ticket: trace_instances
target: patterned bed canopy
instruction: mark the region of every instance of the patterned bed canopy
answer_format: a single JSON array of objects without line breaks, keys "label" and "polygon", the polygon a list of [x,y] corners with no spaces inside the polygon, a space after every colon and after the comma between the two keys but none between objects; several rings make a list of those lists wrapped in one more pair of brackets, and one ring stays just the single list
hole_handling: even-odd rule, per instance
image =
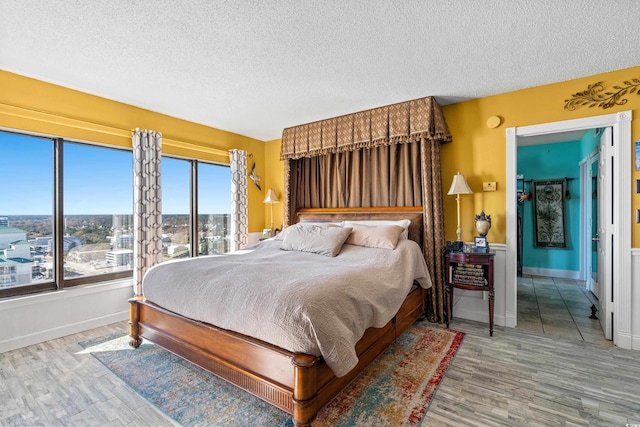
[{"label": "patterned bed canopy", "polygon": [[282,160],[336,153],[393,144],[412,142],[424,139],[433,141],[446,142],[451,141],[451,135],[440,107],[432,96],[372,109],[288,128],[283,130],[281,156]]},{"label": "patterned bed canopy", "polygon": [[445,319],[444,302],[444,268],[442,256],[445,244],[444,215],[440,161],[440,144],[453,140],[441,109],[432,96],[409,101],[288,128],[283,130],[281,157],[284,162],[284,209],[283,226],[289,225],[299,207],[338,207],[423,206],[424,242],[423,251],[434,285],[427,293],[427,316],[430,321],[443,323]]}]

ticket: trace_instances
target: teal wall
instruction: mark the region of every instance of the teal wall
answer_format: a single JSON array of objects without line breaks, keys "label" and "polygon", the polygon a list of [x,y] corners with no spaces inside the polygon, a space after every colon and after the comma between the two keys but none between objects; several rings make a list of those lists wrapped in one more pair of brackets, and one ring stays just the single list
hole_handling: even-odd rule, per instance
[{"label": "teal wall", "polygon": [[[580,141],[567,142],[518,147],[518,167],[517,173],[523,175],[525,181],[532,180],[558,179],[567,177],[575,179],[567,181],[567,187],[572,197],[565,200],[565,212],[567,248],[559,249],[534,248],[533,205],[531,201],[523,202],[523,267],[575,271],[580,271],[580,170],[579,163],[583,156],[582,150],[587,149]],[[531,183],[525,183],[525,191],[531,191]]]},{"label": "teal wall", "polygon": [[601,133],[596,134],[595,130],[591,130],[587,131],[583,138],[580,141],[581,151],[581,155],[580,160],[587,158],[590,154],[594,152],[598,146]]},{"label": "teal wall", "polygon": [[[532,202],[525,202],[521,204],[523,212],[523,267],[576,271],[580,271],[580,253],[581,247],[580,224],[580,192],[581,188],[579,163],[596,150],[599,144],[600,134],[593,129],[586,132],[584,136],[578,141],[546,144],[531,146],[518,147],[518,159],[517,173],[524,175],[524,180],[532,180],[555,179],[567,177],[574,179],[566,183],[572,197],[565,200],[566,214],[567,249],[543,249],[534,247],[533,216]],[[531,191],[530,183],[525,183],[525,191]],[[596,259],[593,263],[595,272],[596,266]]]}]

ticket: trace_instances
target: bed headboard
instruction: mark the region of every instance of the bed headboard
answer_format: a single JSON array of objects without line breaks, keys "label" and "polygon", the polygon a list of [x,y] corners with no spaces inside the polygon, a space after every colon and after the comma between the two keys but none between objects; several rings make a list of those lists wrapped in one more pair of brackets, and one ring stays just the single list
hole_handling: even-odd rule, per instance
[{"label": "bed headboard", "polygon": [[420,206],[417,207],[382,207],[374,208],[370,207],[362,208],[307,208],[298,210],[293,222],[308,221],[332,221],[355,220],[397,220],[408,219],[411,221],[408,232],[410,239],[416,241],[423,248],[423,208]]}]

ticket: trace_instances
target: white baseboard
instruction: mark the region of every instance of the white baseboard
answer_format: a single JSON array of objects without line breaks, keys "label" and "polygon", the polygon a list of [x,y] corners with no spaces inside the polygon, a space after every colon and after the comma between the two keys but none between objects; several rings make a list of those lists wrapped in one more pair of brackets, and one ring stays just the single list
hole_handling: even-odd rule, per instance
[{"label": "white baseboard", "polygon": [[[129,317],[129,310],[125,310],[120,312],[71,324],[66,324],[59,327],[43,330],[27,335],[8,339],[0,342],[0,353],[17,349],[55,339],[80,332],[103,326],[128,319]],[[127,333],[127,330],[123,330],[123,333]]]},{"label": "white baseboard", "polygon": [[504,326],[506,327],[515,328],[517,325],[517,315],[510,313],[506,313],[504,317]]},{"label": "white baseboard", "polygon": [[553,269],[530,267],[523,267],[522,271],[524,275],[530,275],[546,277],[566,278],[569,279],[582,280],[582,276],[580,271]]},{"label": "white baseboard", "polygon": [[625,333],[620,333],[620,331],[617,335],[617,339],[616,346],[626,349],[636,350],[640,350],[640,336],[635,336],[631,334]]},{"label": "white baseboard", "polygon": [[[451,329],[455,329],[455,320],[456,318],[480,322],[489,325],[488,314],[484,312],[469,310],[454,310],[454,314],[453,319],[450,324]],[[495,313],[494,314],[494,327],[497,326],[511,327],[512,326],[507,326],[505,316]]]},{"label": "white baseboard", "polygon": [[54,339],[127,319],[129,315],[128,299],[133,296],[132,279],[120,280],[70,288],[64,290],[16,297],[2,300],[0,306],[0,352],[4,352]]},{"label": "white baseboard", "polygon": [[636,335],[632,335],[631,340],[631,349],[634,350],[640,350],[640,336]]}]

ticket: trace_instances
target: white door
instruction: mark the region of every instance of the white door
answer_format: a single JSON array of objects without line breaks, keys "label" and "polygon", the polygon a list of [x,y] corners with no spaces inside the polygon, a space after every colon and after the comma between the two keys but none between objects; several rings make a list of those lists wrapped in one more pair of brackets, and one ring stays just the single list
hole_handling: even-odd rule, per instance
[{"label": "white door", "polygon": [[588,230],[587,259],[587,265],[588,271],[586,272],[587,282],[587,288],[598,298],[600,298],[600,287],[598,281],[598,240],[599,224],[598,219],[601,214],[599,211],[601,193],[599,195],[598,172],[600,157],[600,147],[598,147],[598,152],[588,157],[589,161],[587,165],[588,173],[585,178],[588,179],[587,192],[585,196],[587,204],[585,209],[588,209],[587,216],[589,219],[587,226]]},{"label": "white door", "polygon": [[597,170],[597,235],[593,238],[597,245],[597,291],[596,295],[599,299],[598,316],[606,339],[613,340],[613,294],[612,267],[613,219],[612,208],[614,201],[612,188],[606,188],[606,181],[611,179],[613,162],[612,137],[612,128],[605,128],[600,140],[600,157]]}]

